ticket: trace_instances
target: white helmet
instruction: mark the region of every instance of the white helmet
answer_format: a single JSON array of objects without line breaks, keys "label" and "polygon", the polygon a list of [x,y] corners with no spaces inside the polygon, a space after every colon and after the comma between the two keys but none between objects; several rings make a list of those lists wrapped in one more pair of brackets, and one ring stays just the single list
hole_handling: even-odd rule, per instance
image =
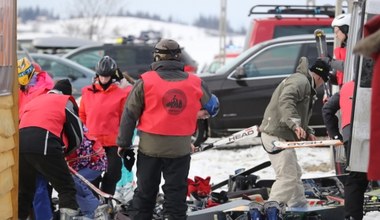
[{"label": "white helmet", "polygon": [[350,25],[351,15],[352,14],[342,14],[338,16],[334,18],[334,19],[331,25],[333,27],[337,26],[338,27],[346,25],[348,26]]}]

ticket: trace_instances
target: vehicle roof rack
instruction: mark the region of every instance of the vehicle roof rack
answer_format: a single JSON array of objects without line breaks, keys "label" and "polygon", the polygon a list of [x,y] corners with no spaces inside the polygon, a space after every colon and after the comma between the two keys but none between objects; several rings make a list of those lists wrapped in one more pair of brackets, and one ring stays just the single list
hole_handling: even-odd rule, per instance
[{"label": "vehicle roof rack", "polygon": [[[312,6],[304,5],[256,5],[251,8],[248,16],[250,16],[256,14],[273,14],[277,16],[275,17],[281,17],[281,15],[325,15],[331,18],[335,17],[335,6],[331,5],[316,5]],[[261,12],[253,11],[258,8],[273,8],[271,9],[270,9],[266,12]]]}]

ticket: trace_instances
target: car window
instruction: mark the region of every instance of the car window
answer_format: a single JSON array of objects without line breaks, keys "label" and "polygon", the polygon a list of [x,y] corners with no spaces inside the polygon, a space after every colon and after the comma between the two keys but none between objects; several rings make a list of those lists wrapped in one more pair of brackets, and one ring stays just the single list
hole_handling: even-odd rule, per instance
[{"label": "car window", "polygon": [[294,68],[299,56],[302,44],[293,44],[289,45],[281,45],[269,48],[264,51],[260,53],[252,59],[243,65],[244,72],[248,78],[251,77],[255,77],[272,76],[279,75],[290,74],[294,72]]},{"label": "car window", "polygon": [[78,53],[69,58],[69,59],[82,65],[86,67],[91,69],[95,69],[95,66],[98,62],[104,55],[104,49],[98,48],[92,48],[94,49],[85,50]]},{"label": "car window", "polygon": [[51,65],[52,68],[51,73],[52,73],[54,77],[64,78],[68,78],[75,79],[84,77],[83,74],[68,66],[57,62],[52,62]]},{"label": "car window", "polygon": [[43,70],[51,74],[55,78],[70,78],[79,78],[84,76],[71,67],[68,66],[53,60],[42,58],[44,57],[34,57],[34,60],[41,66],[42,70]]},{"label": "car window", "polygon": [[278,38],[279,37],[296,35],[309,34],[314,34],[314,32],[316,29],[320,29],[324,31],[326,33],[324,34],[333,33],[333,28],[332,30],[331,26],[308,26],[302,25],[304,26],[297,25],[293,25],[295,26],[276,26],[274,32],[274,38]]},{"label": "car window", "polygon": [[115,59],[119,66],[124,67],[132,66],[137,65],[148,65],[153,62],[152,61],[152,48],[144,47],[114,47],[111,49],[107,49],[106,54],[109,55]]}]

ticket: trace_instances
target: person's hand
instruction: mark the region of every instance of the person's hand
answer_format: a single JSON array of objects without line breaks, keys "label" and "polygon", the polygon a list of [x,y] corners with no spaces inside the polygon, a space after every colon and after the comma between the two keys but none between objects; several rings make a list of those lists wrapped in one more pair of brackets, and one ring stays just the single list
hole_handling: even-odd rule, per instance
[{"label": "person's hand", "polygon": [[123,148],[119,148],[118,154],[123,158],[123,162],[125,167],[128,171],[131,171],[135,161],[135,154],[133,149],[129,148],[127,149]]},{"label": "person's hand", "polygon": [[329,97],[325,94],[324,94],[322,102],[323,102],[323,104],[327,103],[329,99]]},{"label": "person's hand", "polygon": [[316,141],[317,139],[315,135],[311,134],[308,135],[308,140],[311,141]]},{"label": "person's hand", "polygon": [[319,59],[325,62],[330,66],[331,66],[331,62],[332,58],[330,55],[325,56],[327,57],[320,57],[316,58]]},{"label": "person's hand", "polygon": [[201,109],[203,110],[199,110],[197,114],[197,119],[206,119],[210,117],[209,112],[208,114],[207,110]]},{"label": "person's hand", "polygon": [[195,153],[197,150],[197,149],[192,143],[190,147],[191,149],[191,153]]},{"label": "person's hand", "polygon": [[303,128],[299,126],[296,126],[294,129],[294,131],[296,135],[299,140],[306,139],[306,136],[307,134]]}]

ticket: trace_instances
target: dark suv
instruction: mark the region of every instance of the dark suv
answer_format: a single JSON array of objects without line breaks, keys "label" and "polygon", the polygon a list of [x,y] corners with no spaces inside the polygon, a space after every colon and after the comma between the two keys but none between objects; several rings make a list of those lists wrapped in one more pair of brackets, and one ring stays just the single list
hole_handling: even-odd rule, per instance
[{"label": "dark suv", "polygon": [[[140,76],[139,75],[148,70],[150,65],[153,61],[152,53],[154,48],[154,44],[138,43],[128,43],[126,44],[105,44],[86,46],[81,47],[67,53],[63,57],[71,60],[91,69],[95,69],[97,63],[103,55],[108,55],[115,59],[121,70],[122,71],[127,71],[130,76],[136,79]],[[189,72],[196,72],[197,68],[197,64],[186,52],[182,47],[182,54],[181,58],[185,65],[185,70]]]},{"label": "dark suv", "polygon": [[[251,126],[260,124],[266,107],[270,100],[272,94],[279,83],[290,74],[294,73],[298,64],[300,57],[304,56],[309,58],[309,63],[313,63],[317,58],[317,53],[314,35],[296,35],[298,36],[283,37],[267,41],[256,45],[245,51],[233,60],[213,74],[201,74],[200,76],[212,92],[219,98],[220,104],[220,111],[216,117],[205,120],[199,120],[197,130],[194,136],[196,146],[204,141],[208,136],[213,137],[218,137],[225,136]],[[318,89],[318,99],[314,107],[313,115],[309,124],[314,128],[324,132],[324,125],[321,113],[323,92],[323,89]],[[332,54],[333,46],[333,36],[328,34],[327,38],[329,54]],[[325,134],[320,131],[319,134]]]}]

